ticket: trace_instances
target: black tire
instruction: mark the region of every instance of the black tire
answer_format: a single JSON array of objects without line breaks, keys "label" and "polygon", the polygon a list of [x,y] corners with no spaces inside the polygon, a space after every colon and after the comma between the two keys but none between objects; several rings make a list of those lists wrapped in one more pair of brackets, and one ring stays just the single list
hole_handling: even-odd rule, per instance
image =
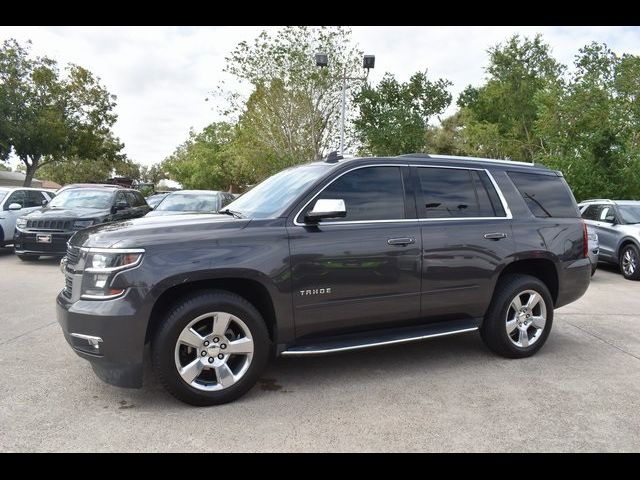
[{"label": "black tire", "polygon": [[33,255],[17,254],[18,258],[22,261],[26,261],[24,262],[31,261],[36,261],[40,258],[39,255]]},{"label": "black tire", "polygon": [[[619,267],[622,274],[626,279],[631,280],[640,280],[640,251],[635,244],[627,244],[621,249],[619,259]],[[625,268],[623,263],[625,256],[628,251],[635,259],[635,270],[630,274],[625,272]]]},{"label": "black tire", "polygon": [[[539,279],[530,275],[518,274],[511,274],[502,278],[496,287],[492,301],[480,330],[481,337],[488,348],[498,355],[509,358],[521,358],[528,357],[536,353],[545,343],[552,327],[553,317],[553,301],[547,286]],[[546,306],[546,321],[538,339],[532,344],[527,347],[521,347],[514,344],[508,336],[506,326],[507,316],[512,300],[520,293],[530,289],[540,295]]]},{"label": "black tire", "polygon": [[[230,402],[240,397],[254,386],[267,365],[271,344],[267,328],[262,316],[252,304],[236,294],[219,290],[199,291],[182,298],[170,309],[162,324],[157,330],[152,340],[151,357],[154,370],[165,389],[179,400],[195,406],[209,406]],[[175,362],[175,348],[178,337],[189,322],[201,315],[216,311],[222,311],[230,313],[242,320],[250,331],[254,344],[253,357],[246,373],[234,384],[222,390],[216,391],[205,391],[195,388],[184,381],[177,370]]]}]

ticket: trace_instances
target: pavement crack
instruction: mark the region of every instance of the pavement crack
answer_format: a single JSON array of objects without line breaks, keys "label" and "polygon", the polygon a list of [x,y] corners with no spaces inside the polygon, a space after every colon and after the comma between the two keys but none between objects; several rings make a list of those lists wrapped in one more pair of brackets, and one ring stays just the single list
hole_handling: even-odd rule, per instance
[{"label": "pavement crack", "polygon": [[10,343],[11,342],[24,336],[45,328],[55,324],[58,322],[54,320],[54,321],[28,331],[16,336],[2,342],[0,342],[0,347]]},{"label": "pavement crack", "polygon": [[568,324],[592,336],[605,343],[626,354],[640,361],[640,356],[633,353],[622,348],[615,344],[592,332],[584,328],[574,324],[570,322],[565,322]]}]

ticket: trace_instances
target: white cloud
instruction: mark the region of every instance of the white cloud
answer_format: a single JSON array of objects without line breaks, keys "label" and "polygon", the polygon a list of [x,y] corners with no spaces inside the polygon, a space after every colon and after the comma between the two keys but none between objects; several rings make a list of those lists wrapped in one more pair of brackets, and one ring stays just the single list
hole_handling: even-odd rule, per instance
[{"label": "white cloud", "polygon": [[[186,137],[190,128],[200,129],[218,117],[211,103],[204,100],[208,94],[223,78],[224,57],[242,40],[250,41],[265,27],[0,27],[0,40],[13,37],[22,42],[31,39],[34,53],[53,57],[61,63],[73,62],[86,67],[100,77],[108,90],[118,96],[116,133],[126,145],[125,150],[132,159],[145,164],[157,163],[171,153]],[[404,81],[415,71],[428,69],[431,78],[443,77],[452,80],[454,99],[467,84],[478,84],[483,80],[488,48],[516,33],[532,36],[539,32],[551,46],[554,54],[561,62],[570,64],[579,47],[591,41],[605,41],[614,51],[640,54],[640,29],[633,27],[528,27],[353,27],[354,37],[364,52],[376,54],[376,67],[369,78],[375,82],[388,70]]]}]

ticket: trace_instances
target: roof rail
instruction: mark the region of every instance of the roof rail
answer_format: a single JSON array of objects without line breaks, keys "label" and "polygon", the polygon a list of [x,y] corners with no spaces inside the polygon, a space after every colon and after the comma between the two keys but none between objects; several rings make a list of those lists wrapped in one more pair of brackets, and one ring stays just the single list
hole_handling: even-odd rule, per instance
[{"label": "roof rail", "polygon": [[398,157],[428,158],[448,160],[475,161],[479,161],[500,164],[509,164],[533,167],[533,166],[544,167],[542,164],[534,164],[526,162],[515,161],[511,160],[495,159],[467,156],[443,155],[437,154],[415,153],[406,154],[398,155]]},{"label": "roof rail", "polygon": [[613,200],[609,199],[587,199],[580,202],[578,203],[596,202],[605,202],[614,203]]}]

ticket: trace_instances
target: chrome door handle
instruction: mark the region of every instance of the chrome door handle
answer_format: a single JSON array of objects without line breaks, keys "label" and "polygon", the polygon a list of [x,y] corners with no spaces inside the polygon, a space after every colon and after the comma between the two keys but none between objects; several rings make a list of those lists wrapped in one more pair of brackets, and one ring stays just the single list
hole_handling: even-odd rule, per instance
[{"label": "chrome door handle", "polygon": [[496,232],[492,233],[488,233],[484,234],[484,238],[486,239],[497,240],[502,239],[507,237],[507,234],[500,232]]},{"label": "chrome door handle", "polygon": [[388,245],[395,246],[403,246],[415,243],[415,239],[413,238],[406,237],[403,237],[399,238],[391,238],[387,240]]}]

